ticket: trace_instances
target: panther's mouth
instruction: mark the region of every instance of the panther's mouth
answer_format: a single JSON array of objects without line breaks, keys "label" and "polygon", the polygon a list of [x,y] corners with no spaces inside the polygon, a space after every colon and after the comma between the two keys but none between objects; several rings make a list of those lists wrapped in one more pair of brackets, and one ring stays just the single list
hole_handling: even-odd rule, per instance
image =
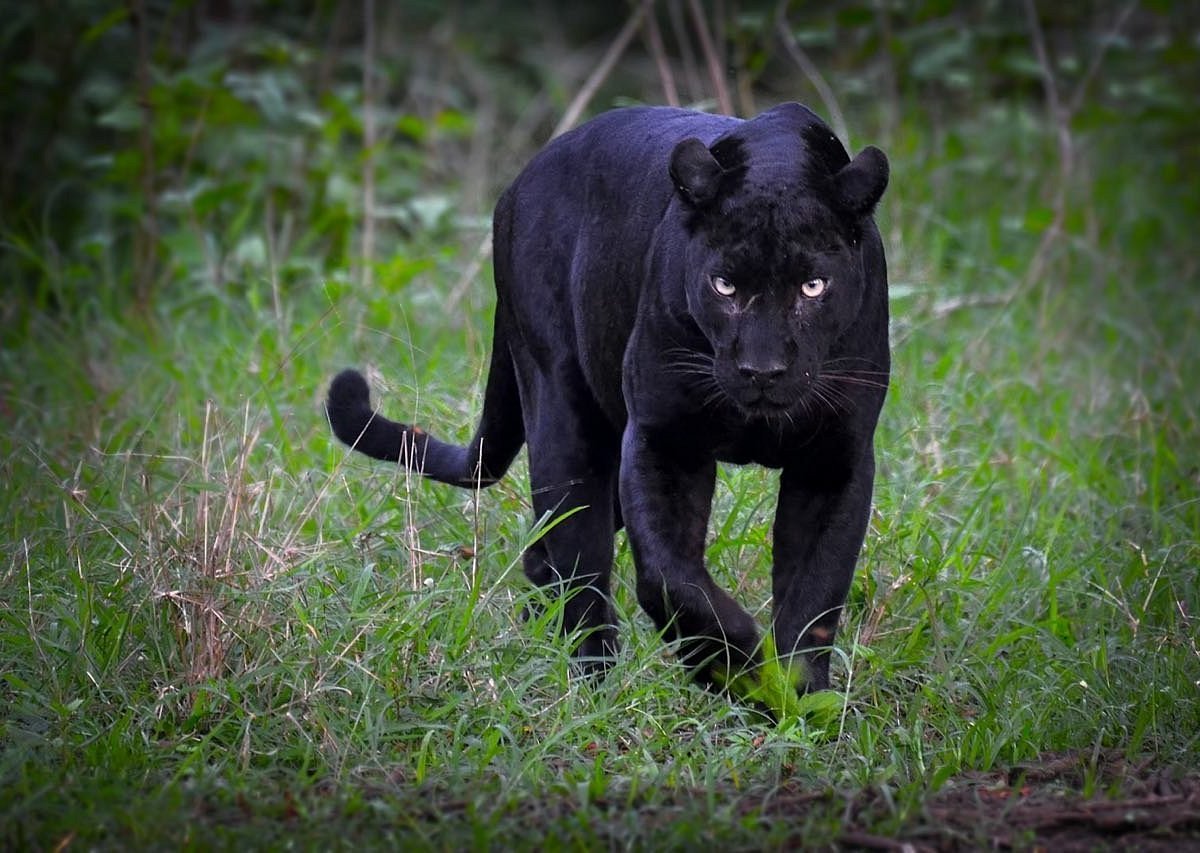
[{"label": "panther's mouth", "polygon": [[794,410],[800,403],[801,394],[796,389],[789,392],[780,389],[770,388],[764,389],[748,388],[738,397],[741,408],[748,414],[767,417],[782,416]]},{"label": "panther's mouth", "polygon": [[744,404],[747,408],[754,409],[761,409],[769,411],[776,411],[790,408],[796,403],[796,398],[782,399],[777,399],[772,395],[766,392],[752,391],[745,400]]},{"label": "panther's mouth", "polygon": [[755,419],[761,418],[771,420],[790,417],[795,413],[806,407],[806,398],[813,387],[813,379],[810,372],[792,369],[774,376],[753,375],[749,376],[739,375],[731,369],[716,372],[714,377],[723,392],[724,397],[738,409],[744,417]]}]

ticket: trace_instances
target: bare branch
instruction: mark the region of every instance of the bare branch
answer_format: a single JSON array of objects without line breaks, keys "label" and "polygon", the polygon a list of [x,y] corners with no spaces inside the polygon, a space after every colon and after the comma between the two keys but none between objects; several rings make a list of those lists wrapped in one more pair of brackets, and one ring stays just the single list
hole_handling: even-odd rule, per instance
[{"label": "bare branch", "polygon": [[1024,0],[1024,5],[1034,51],[1040,69],[1048,107],[1053,121],[1058,123],[1062,116],[1062,108],[1060,102],[1057,84],[1046,47],[1042,30],[1033,0]]},{"label": "bare branch", "polygon": [[849,149],[850,143],[848,127],[835,95],[833,91],[817,67],[799,45],[786,19],[786,10],[787,4],[786,0],[777,7],[776,18],[776,28],[788,54],[817,92],[829,116],[834,132],[844,145]]},{"label": "bare branch", "polygon": [[688,91],[688,101],[693,102],[702,99],[704,88],[697,70],[697,62],[682,9],[680,0],[667,0],[666,5],[673,35],[678,47],[683,67],[683,76],[686,82]]},{"label": "bare branch", "polygon": [[[594,95],[624,52],[646,15],[653,7],[655,0],[642,0],[639,4],[607,50],[599,63],[585,82],[552,132],[551,139],[555,138],[573,127]],[[493,248],[492,235],[490,230],[480,242],[472,258],[452,288],[447,302],[451,309],[462,300],[471,284],[481,271],[483,265],[491,256]]]},{"label": "bare branch", "polygon": [[733,103],[726,83],[718,54],[699,0],[688,0],[688,5],[692,18],[694,27],[703,52],[711,81],[713,85],[719,109],[723,114],[730,115],[734,114]]},{"label": "bare branch", "polygon": [[1061,234],[1066,217],[1067,189],[1070,177],[1074,169],[1074,147],[1069,128],[1069,116],[1064,112],[1059,95],[1057,83],[1033,0],[1023,0],[1035,56],[1039,64],[1049,114],[1056,131],[1059,159],[1059,175],[1052,206],[1053,216],[1031,258],[1022,281],[1010,292],[1013,297],[1041,279],[1044,273],[1051,249]]},{"label": "bare branch", "polygon": [[551,138],[555,138],[573,127],[578,121],[587,105],[608,76],[634,36],[647,12],[654,5],[654,0],[642,0],[636,8],[608,49],[598,65],[586,81],[553,131]]},{"label": "bare branch", "polygon": [[1073,116],[1080,108],[1087,90],[1095,76],[1108,50],[1119,34],[1138,5],[1137,0],[1132,0],[1118,16],[1112,27],[1105,36],[1075,90],[1067,110],[1068,116]]},{"label": "bare branch", "polygon": [[1041,280],[1046,270],[1052,249],[1064,233],[1067,213],[1069,187],[1075,168],[1075,147],[1070,128],[1071,118],[1081,105],[1087,88],[1097,71],[1110,43],[1123,26],[1136,7],[1136,1],[1129,4],[1119,15],[1108,35],[1100,46],[1075,90],[1068,106],[1064,106],[1035,5],[1034,0],[1023,0],[1034,53],[1039,65],[1049,113],[1056,132],[1059,161],[1059,172],[1051,207],[1053,214],[1052,220],[1043,232],[1022,278],[1007,294],[1007,299],[1011,301]]},{"label": "bare branch", "polygon": [[139,135],[141,194],[145,209],[139,219],[135,233],[134,256],[135,297],[139,308],[147,308],[155,286],[158,249],[158,212],[157,208],[155,152],[153,140],[153,105],[151,100],[150,55],[147,14],[144,0],[133,0],[131,19],[137,42],[137,87],[141,118]]},{"label": "bare branch", "polygon": [[646,15],[644,25],[645,35],[649,49],[654,60],[663,89],[664,98],[667,104],[676,107],[680,106],[680,101],[673,73],[665,51],[661,32],[659,28],[656,16],[652,12]]},{"label": "bare branch", "polygon": [[375,162],[376,124],[374,92],[375,16],[375,0],[364,0],[364,53],[362,81],[363,93],[363,133],[364,155],[362,171],[362,196],[361,275],[361,283],[364,288],[370,288],[373,283],[373,264],[375,252]]},{"label": "bare branch", "polygon": [[492,231],[489,229],[479,243],[471,260],[459,276],[453,287],[447,300],[450,311],[453,311],[464,297],[472,284],[481,271],[484,263],[491,257],[493,246],[493,240]]}]

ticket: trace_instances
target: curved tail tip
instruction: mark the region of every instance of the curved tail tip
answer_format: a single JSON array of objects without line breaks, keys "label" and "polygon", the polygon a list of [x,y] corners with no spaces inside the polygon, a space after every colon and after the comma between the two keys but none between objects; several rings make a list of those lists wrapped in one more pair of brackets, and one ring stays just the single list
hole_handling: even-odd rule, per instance
[{"label": "curved tail tip", "polygon": [[328,390],[326,402],[326,413],[335,434],[345,444],[356,448],[373,416],[370,401],[369,388],[365,379],[357,370],[347,369],[338,374],[332,381]]},{"label": "curved tail tip", "polygon": [[356,370],[351,368],[342,371],[334,378],[330,385],[327,396],[327,404],[330,409],[350,410],[365,407],[369,409],[370,403],[369,387],[364,377]]}]

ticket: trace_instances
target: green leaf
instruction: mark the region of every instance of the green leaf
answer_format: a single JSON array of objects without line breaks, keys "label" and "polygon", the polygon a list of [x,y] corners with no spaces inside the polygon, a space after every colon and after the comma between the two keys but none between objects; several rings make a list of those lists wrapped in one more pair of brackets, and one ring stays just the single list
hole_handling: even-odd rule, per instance
[{"label": "green leaf", "polygon": [[90,44],[105,34],[115,26],[128,18],[129,14],[129,7],[121,5],[112,10],[84,32],[82,39],[85,44]]},{"label": "green leaf", "polygon": [[802,717],[805,713],[799,692],[806,680],[805,668],[799,658],[780,659],[776,651],[773,638],[769,635],[763,639],[762,648],[763,662],[752,670],[744,671],[732,676],[722,667],[714,668],[713,674],[716,681],[736,697],[744,701],[764,707],[774,715],[777,721]]}]

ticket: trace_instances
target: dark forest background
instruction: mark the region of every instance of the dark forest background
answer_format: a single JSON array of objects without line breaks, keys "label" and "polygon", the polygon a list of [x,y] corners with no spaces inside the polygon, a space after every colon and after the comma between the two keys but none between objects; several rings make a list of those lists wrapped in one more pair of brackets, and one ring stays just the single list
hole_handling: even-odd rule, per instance
[{"label": "dark forest background", "polygon": [[[949,163],[980,161],[981,116],[1021,104],[1010,120],[1048,120],[1061,137],[1055,154],[1062,174],[1099,165],[1117,147],[1160,161],[1172,209],[1195,216],[1196,84],[1200,74],[1196,8],[1184,3],[1040,3],[1035,44],[1028,4],[990,0],[959,2],[708,3],[677,0],[633,7],[602,3],[366,2],[271,3],[65,0],[45,3],[7,3],[0,32],[0,198],[7,249],[0,275],[44,299],[46,289],[91,294],[99,283],[119,298],[146,299],[207,266],[219,276],[256,220],[268,213],[290,227],[282,236],[302,246],[281,272],[287,282],[360,265],[368,248],[371,263],[384,263],[393,241],[430,225],[480,225],[498,192],[573,106],[585,113],[628,102],[682,103],[749,116],[773,102],[795,99],[812,104],[855,146],[871,141],[903,151],[914,134]],[[633,14],[641,22],[611,68],[589,81]],[[1023,159],[1042,155],[1013,151],[1012,179],[1027,180]],[[1056,187],[1050,186],[1040,214],[1053,223]],[[1149,222],[1140,238],[1152,243],[1165,237]],[[67,276],[49,284],[47,263]],[[371,194],[371,215],[361,216],[367,191]],[[1082,152],[1073,139],[1082,132],[1089,139]]]}]

